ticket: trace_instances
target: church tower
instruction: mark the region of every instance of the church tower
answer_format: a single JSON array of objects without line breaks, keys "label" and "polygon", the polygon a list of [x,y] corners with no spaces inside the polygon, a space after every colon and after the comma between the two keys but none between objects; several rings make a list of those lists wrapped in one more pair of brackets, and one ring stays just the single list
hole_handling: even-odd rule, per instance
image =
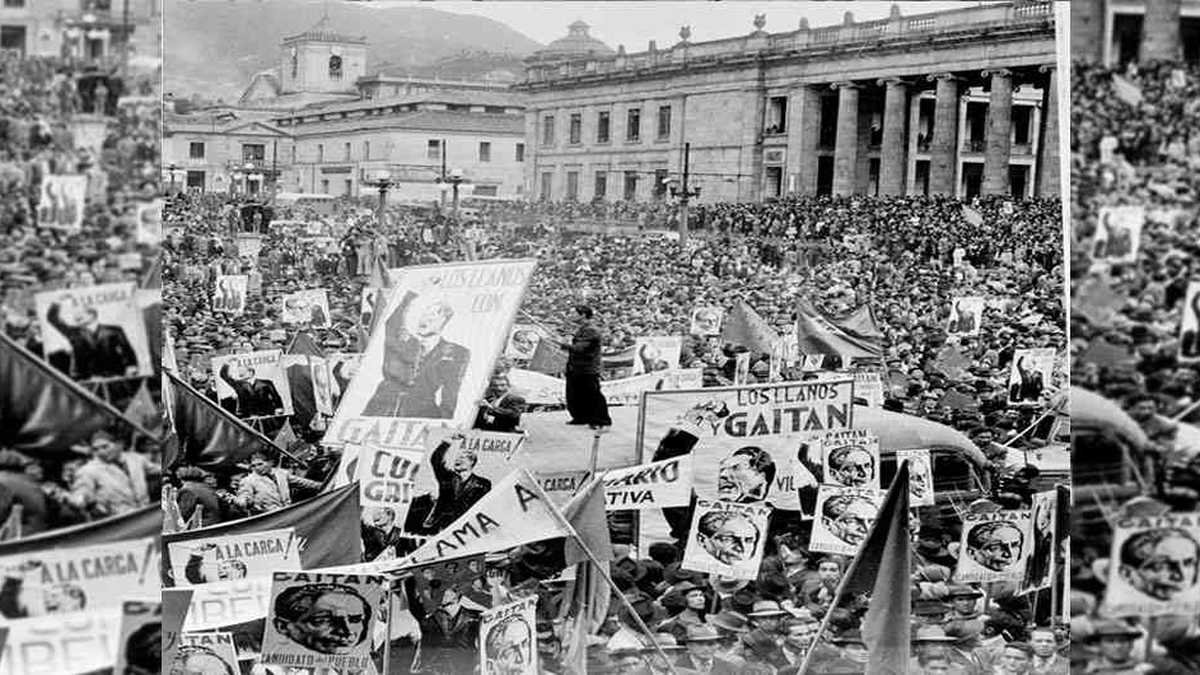
[{"label": "church tower", "polygon": [[350,37],[331,30],[327,14],[313,27],[300,34],[284,38],[281,44],[280,71],[280,95],[315,93],[332,94],[355,93],[355,82],[366,74],[367,41],[365,37]]}]

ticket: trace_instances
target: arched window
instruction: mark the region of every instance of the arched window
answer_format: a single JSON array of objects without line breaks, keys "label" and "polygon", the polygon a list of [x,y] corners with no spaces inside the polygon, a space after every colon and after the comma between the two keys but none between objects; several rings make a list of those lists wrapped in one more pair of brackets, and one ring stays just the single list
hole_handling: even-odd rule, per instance
[{"label": "arched window", "polygon": [[329,58],[329,75],[330,79],[339,80],[342,78],[342,56],[334,55]]}]

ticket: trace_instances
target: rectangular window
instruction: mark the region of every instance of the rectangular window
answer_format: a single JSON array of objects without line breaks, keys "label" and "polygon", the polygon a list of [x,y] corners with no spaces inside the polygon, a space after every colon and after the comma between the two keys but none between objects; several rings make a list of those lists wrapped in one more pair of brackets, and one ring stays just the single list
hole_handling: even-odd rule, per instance
[{"label": "rectangular window", "polygon": [[21,25],[4,25],[0,27],[0,50],[14,52],[24,57],[26,50],[26,27]]},{"label": "rectangular window", "polygon": [[189,190],[194,189],[204,190],[205,186],[205,171],[188,171],[186,177],[186,183]]},{"label": "rectangular window", "polygon": [[491,142],[479,142],[479,162],[484,163],[491,161]]},{"label": "rectangular window", "polygon": [[610,113],[606,111],[598,112],[597,129],[597,143],[608,143],[610,140]]},{"label": "rectangular window", "polygon": [[544,201],[549,201],[551,196],[552,176],[552,172],[543,172],[541,176],[540,195],[540,199]]},{"label": "rectangular window", "polygon": [[525,153],[525,143],[515,143],[515,162],[523,162]]},{"label": "rectangular window", "polygon": [[566,199],[570,201],[575,201],[578,199],[579,173],[576,171],[567,172],[567,190]]},{"label": "rectangular window", "polygon": [[347,141],[344,145],[344,160],[348,162],[351,158],[352,153],[351,150],[351,143]]},{"label": "rectangular window", "polygon": [[550,146],[554,144],[554,115],[548,115],[543,117],[542,128],[542,144],[545,146]]},{"label": "rectangular window", "polygon": [[671,106],[659,106],[658,113],[657,140],[666,140],[670,137],[671,121]]},{"label": "rectangular window", "polygon": [[632,142],[640,141],[640,109],[634,108],[627,111],[627,117],[626,140]]},{"label": "rectangular window", "polygon": [[769,97],[764,132],[768,134],[781,134],[786,132],[786,124],[787,106],[788,100],[786,96]]},{"label": "rectangular window", "polygon": [[324,149],[323,144],[317,144],[317,162],[324,162]]},{"label": "rectangular window", "polygon": [[655,183],[654,181],[653,194],[655,199],[661,199],[666,196],[668,186],[666,182],[668,175],[668,169],[655,169]]},{"label": "rectangular window", "polygon": [[194,159],[205,159],[205,143],[201,142],[191,142],[189,145],[189,158]]},{"label": "rectangular window", "polygon": [[581,143],[582,125],[582,116],[578,112],[570,115],[569,126],[569,144],[577,144]]},{"label": "rectangular window", "polygon": [[441,145],[439,140],[427,140],[427,159],[432,160],[441,160]]},{"label": "rectangular window", "polygon": [[594,195],[595,199],[605,199],[607,188],[607,172],[603,171],[597,171],[595,175],[594,188]]},{"label": "rectangular window", "polygon": [[260,162],[265,160],[265,145],[261,144],[242,144],[242,155],[243,161],[247,161],[251,162],[256,161]]},{"label": "rectangular window", "polygon": [[624,193],[623,197],[625,201],[635,201],[637,193],[637,188],[638,176],[636,171],[627,171],[624,175]]},{"label": "rectangular window", "polygon": [[3,6],[6,8],[21,8],[25,7],[25,0],[4,0]]},{"label": "rectangular window", "polygon": [[329,194],[329,179],[321,179],[321,190],[322,194]]}]

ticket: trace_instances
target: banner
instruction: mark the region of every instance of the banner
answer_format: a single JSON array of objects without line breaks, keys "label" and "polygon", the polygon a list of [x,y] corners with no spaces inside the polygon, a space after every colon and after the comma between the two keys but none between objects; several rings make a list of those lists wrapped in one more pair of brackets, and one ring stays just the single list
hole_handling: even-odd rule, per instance
[{"label": "banner", "polygon": [[1022,585],[1022,592],[1035,591],[1050,587],[1056,568],[1055,562],[1057,554],[1057,490],[1049,490],[1032,495],[1031,521],[1032,531],[1030,539],[1032,544]]},{"label": "banner", "polygon": [[0,597],[4,618],[15,619],[114,607],[120,608],[123,601],[130,596],[155,597],[158,592],[157,574],[160,558],[157,540],[151,537],[74,547],[27,551],[19,554],[0,557],[0,568],[4,575],[4,585]]},{"label": "banner", "polygon": [[125,601],[122,607],[122,619],[120,624],[115,673],[145,673],[156,672],[161,666],[163,608],[161,602]]},{"label": "banner", "polygon": [[469,426],[478,412],[477,403],[484,393],[514,317],[523,297],[536,264],[533,260],[492,260],[442,265],[408,267],[389,271],[393,290],[370,338],[359,372],[342,399],[324,440],[330,444],[369,443],[387,447],[416,447],[427,426]]},{"label": "banner", "polygon": [[640,337],[635,340],[634,348],[635,352],[634,364],[631,374],[638,375],[679,369],[682,346],[682,338],[678,336],[666,337]]},{"label": "banner", "polygon": [[818,491],[809,551],[852,556],[856,555],[878,515],[883,496],[878,490],[862,489],[821,485]]},{"label": "banner", "polygon": [[771,508],[764,505],[741,504],[701,498],[697,500],[685,550],[682,568],[737,579],[756,579],[763,554]]},{"label": "banner", "polygon": [[368,446],[361,450],[356,477],[360,486],[360,500],[363,510],[363,522],[387,532],[403,526],[414,495],[416,480],[423,458],[423,452],[395,450]]},{"label": "banner", "polygon": [[320,288],[299,291],[287,294],[282,297],[281,320],[284,324],[308,324],[314,327],[329,328],[331,324],[328,299],[326,289]]},{"label": "banner", "polygon": [[154,374],[145,321],[137,301],[134,281],[38,293],[34,295],[46,360],[77,380],[129,377]]},{"label": "banner", "polygon": [[1093,240],[1091,253],[1093,259],[1112,263],[1127,264],[1136,262],[1141,233],[1145,220],[1145,207],[1140,205],[1101,207]]},{"label": "banner", "polygon": [[1054,348],[1038,348],[1034,349],[1018,349],[1014,353],[1008,381],[1008,404],[1015,406],[1036,406],[1042,403],[1043,397],[1053,385],[1056,356]]},{"label": "banner", "polygon": [[720,335],[724,311],[718,306],[695,307],[691,315],[690,334],[707,337]]},{"label": "banner", "polygon": [[263,247],[263,236],[252,233],[239,233],[236,238],[236,244],[238,256],[242,258],[248,258],[257,262]]},{"label": "banner", "polygon": [[137,231],[136,236],[137,243],[153,246],[158,246],[162,240],[163,234],[162,214],[165,200],[156,199],[151,201],[138,203],[136,210]]},{"label": "banner", "polygon": [[117,646],[121,638],[122,608],[119,604],[113,607],[16,620],[7,623],[8,638],[0,657],[0,675],[56,675],[77,674],[113,668],[118,659]]},{"label": "banner", "polygon": [[[601,381],[601,390],[610,406],[621,405],[640,406],[642,392],[701,388],[703,384],[703,368],[677,369],[639,375],[618,379]],[[513,368],[507,373],[512,390],[523,397],[528,405],[565,406],[565,380],[527,369]]]},{"label": "banner", "polygon": [[281,365],[281,350],[261,351],[212,357],[213,380],[221,406],[243,419],[294,414],[286,371]]},{"label": "banner", "polygon": [[1102,613],[1112,617],[1173,615],[1194,615],[1200,611],[1200,586],[1197,582],[1198,567],[1197,562],[1200,557],[1200,513],[1170,513],[1159,516],[1140,516],[1118,519],[1115,525],[1109,564],[1109,573]]},{"label": "banner", "polygon": [[162,662],[169,664],[174,661],[174,652],[178,647],[184,621],[194,592],[190,589],[161,589],[161,598]]},{"label": "banner", "polygon": [[446,591],[452,589],[461,597],[466,596],[478,604],[487,607],[493,604],[488,572],[492,571],[499,572],[498,577],[502,578],[507,573],[501,568],[486,565],[484,554],[464,558],[457,558],[418,567],[412,570],[414,592],[426,615],[432,615],[441,605]]},{"label": "banner", "polygon": [[37,212],[37,222],[40,227],[53,228],[75,233],[81,231],[86,208],[87,175],[44,175],[41,182]]},{"label": "banner", "polygon": [[854,372],[855,383],[854,398],[863,401],[867,407],[882,408],[884,401],[884,391],[882,377],[879,372]]},{"label": "banner", "polygon": [[980,333],[984,310],[986,305],[985,298],[977,296],[957,297],[953,300],[949,321],[946,330],[948,336],[975,336]]},{"label": "banner", "polygon": [[540,328],[532,324],[514,324],[505,347],[504,356],[511,359],[528,360],[532,358],[544,336]]},{"label": "banner", "polygon": [[319,574],[300,572],[274,572],[273,577],[271,611],[266,624],[260,663],[295,668],[331,668],[340,671],[364,671],[371,667],[372,637],[380,620],[380,613],[387,586],[384,577],[367,575]]},{"label": "banner", "polygon": [[330,353],[325,357],[331,380],[332,397],[336,406],[348,388],[350,383],[357,374],[360,366],[362,357],[362,353]]},{"label": "banner", "polygon": [[935,506],[935,494],[930,453],[929,449],[895,450],[896,464],[897,468],[906,460],[909,465],[909,506]]},{"label": "banner", "polygon": [[656,462],[608,471],[603,477],[606,506],[608,511],[653,509],[669,507],[684,507],[690,503],[692,488],[692,456],[682,456]]},{"label": "banner", "polygon": [[1184,302],[1180,327],[1180,336],[1179,361],[1193,363],[1200,360],[1200,281],[1191,281],[1188,285]]},{"label": "banner", "polygon": [[207,632],[203,633],[181,633],[179,643],[173,659],[169,662],[167,673],[175,673],[213,675],[234,675],[241,672],[238,662],[233,633],[227,632]]},{"label": "banner", "polygon": [[1005,581],[1021,581],[1024,576],[1030,547],[1030,512],[1025,510],[1017,511],[1008,510],[991,513],[964,513],[959,558],[953,577],[958,583]]},{"label": "banner", "polygon": [[168,558],[172,564],[176,586],[186,586],[251,577],[268,576],[277,569],[302,569],[299,548],[300,542],[293,527],[246,533],[232,533],[180,542],[167,542]]},{"label": "banner", "polygon": [[209,583],[193,587],[193,593],[183,625],[183,631],[210,631],[261,619],[267,616],[272,596],[272,578],[269,576]]},{"label": "banner", "polygon": [[880,446],[878,436],[865,432],[856,430],[851,433],[833,433],[823,436],[821,444],[821,459],[823,484],[832,486],[880,490]]},{"label": "banner", "polygon": [[537,596],[531,596],[483,612],[480,621],[480,675],[539,675],[538,665],[536,614]]},{"label": "banner", "polygon": [[534,476],[542,490],[555,505],[561,508],[576,492],[584,487],[591,479],[591,472],[585,469],[579,470],[552,472],[535,472]]},{"label": "banner", "polygon": [[218,275],[216,279],[215,290],[211,301],[212,311],[220,313],[228,313],[239,315],[245,312],[248,284],[247,275]]}]

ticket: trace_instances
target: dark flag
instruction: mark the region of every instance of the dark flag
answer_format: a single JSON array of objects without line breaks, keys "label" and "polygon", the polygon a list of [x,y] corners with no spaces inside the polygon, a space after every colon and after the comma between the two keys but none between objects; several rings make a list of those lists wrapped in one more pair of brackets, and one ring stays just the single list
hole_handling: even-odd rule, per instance
[{"label": "dark flag", "polygon": [[17,540],[0,543],[0,558],[62,548],[79,548],[157,536],[162,532],[163,523],[160,505],[156,503],[127,513],[73,526],[49,531]]},{"label": "dark flag", "polygon": [[878,360],[882,355],[882,348],[879,340],[853,334],[831,320],[806,299],[800,299],[797,304],[797,334],[799,353],[807,355],[839,355],[847,365],[854,360]]},{"label": "dark flag", "polygon": [[[567,359],[566,352],[559,348],[558,344],[554,340],[542,339],[538,344],[529,362],[528,369],[533,371],[555,376],[561,376],[566,367]],[[632,358],[629,364],[632,365]]]},{"label": "dark flag", "polygon": [[256,452],[261,451],[276,456],[280,451],[269,438],[256,431],[184,382],[170,371],[164,371],[168,395],[164,396],[171,406],[171,418],[179,444],[178,457],[180,461],[209,469],[232,466],[245,461]]},{"label": "dark flag", "polygon": [[774,346],[780,339],[778,333],[768,324],[766,320],[744,301],[739,300],[729,312],[726,317],[721,329],[721,339],[725,342],[746,347],[752,352],[772,354]]}]

